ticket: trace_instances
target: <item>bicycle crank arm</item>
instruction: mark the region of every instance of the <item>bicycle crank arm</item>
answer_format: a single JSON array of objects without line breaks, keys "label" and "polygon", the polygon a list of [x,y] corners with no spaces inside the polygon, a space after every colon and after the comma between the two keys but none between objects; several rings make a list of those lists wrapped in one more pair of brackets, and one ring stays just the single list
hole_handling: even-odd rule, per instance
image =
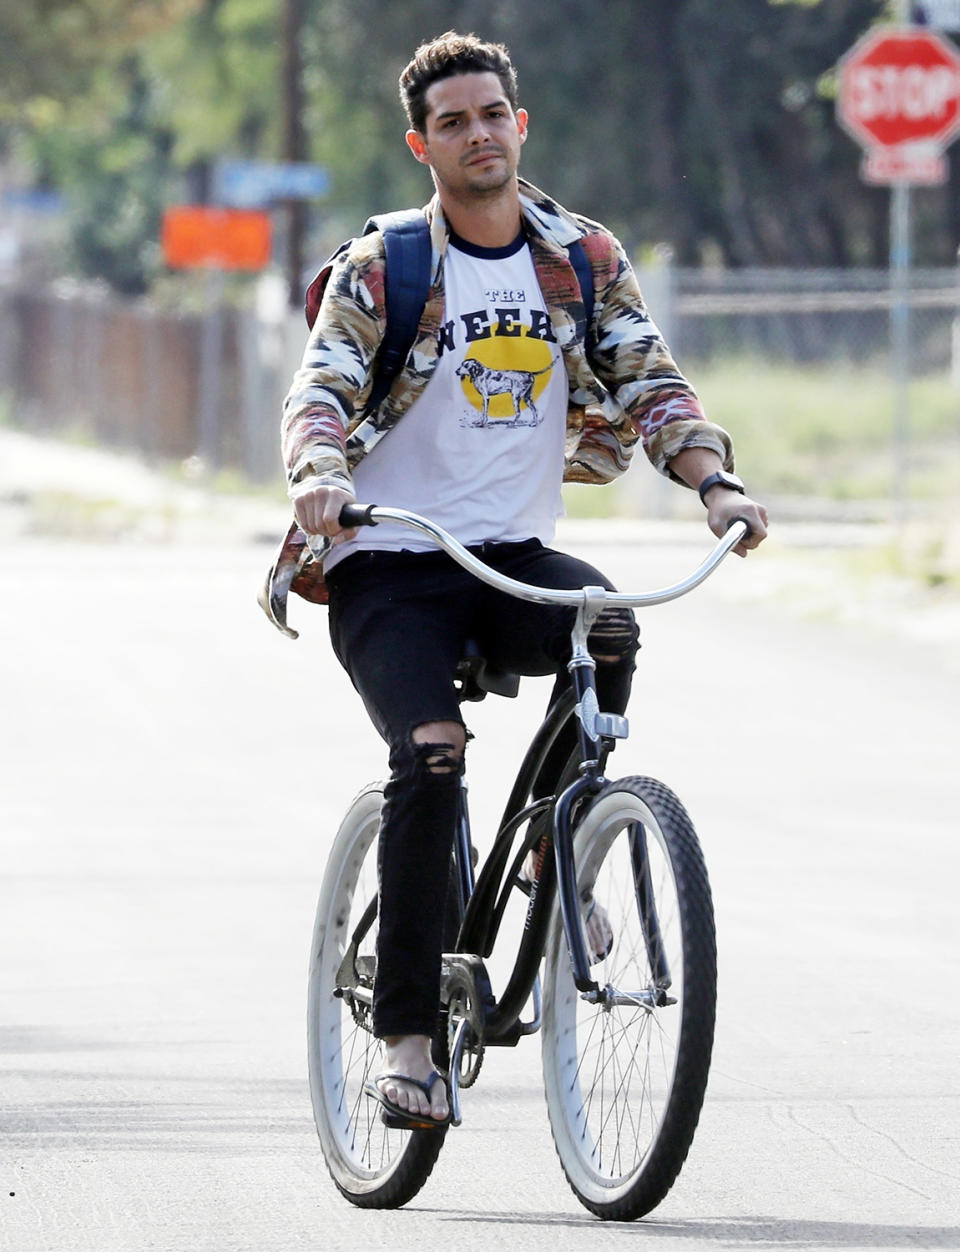
[{"label": "bicycle crank arm", "polygon": [[468,1023],[465,1018],[460,1020],[456,1028],[453,1045],[451,1049],[449,1076],[449,1089],[451,1113],[451,1125],[459,1126],[462,1122],[460,1099],[460,1068],[467,1036]]}]

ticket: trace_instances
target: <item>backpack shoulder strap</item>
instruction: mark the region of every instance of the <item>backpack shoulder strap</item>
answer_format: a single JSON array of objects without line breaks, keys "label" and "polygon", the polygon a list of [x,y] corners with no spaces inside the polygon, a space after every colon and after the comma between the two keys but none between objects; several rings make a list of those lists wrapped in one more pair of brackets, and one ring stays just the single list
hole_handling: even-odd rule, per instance
[{"label": "backpack shoulder strap", "polygon": [[585,311],[585,345],[588,357],[592,352],[594,347],[593,320],[595,299],[593,272],[581,241],[577,239],[567,247],[569,258],[578,279]]},{"label": "backpack shoulder strap", "polygon": [[386,329],[377,359],[373,384],[366,408],[369,413],[379,406],[402,368],[414,342],[429,292],[431,269],[432,247],[428,222],[422,210],[410,209],[370,217],[364,227],[363,235],[379,229],[384,239],[386,268],[385,285]]}]

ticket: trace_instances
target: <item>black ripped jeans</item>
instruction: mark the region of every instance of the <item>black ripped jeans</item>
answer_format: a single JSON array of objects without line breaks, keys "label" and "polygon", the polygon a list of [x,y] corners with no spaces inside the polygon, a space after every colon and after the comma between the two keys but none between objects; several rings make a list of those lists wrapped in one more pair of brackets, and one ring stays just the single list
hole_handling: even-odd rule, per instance
[{"label": "black ripped jeans", "polygon": [[[386,787],[378,856],[380,883],[378,959],[374,999],[374,1028],[377,1035],[434,1034],[437,1023],[444,913],[462,764],[436,766],[439,745],[416,745],[410,736],[416,727],[435,722],[463,723],[453,679],[467,639],[476,640],[482,654],[496,667],[528,675],[557,674],[554,695],[569,683],[570,636],[575,610],[523,602],[486,586],[441,552],[362,552],[351,555],[329,572],[331,640],[377,730],[388,744],[391,776]],[[517,543],[488,543],[472,550],[490,565],[516,579],[537,585],[567,588],[611,584],[590,565],[530,540]],[[601,709],[623,714],[628,702],[637,646],[637,630],[631,612],[620,609],[603,613],[590,633],[589,646],[597,661],[597,687]],[[569,741],[558,745],[547,767],[558,774],[576,743],[572,726]]]}]

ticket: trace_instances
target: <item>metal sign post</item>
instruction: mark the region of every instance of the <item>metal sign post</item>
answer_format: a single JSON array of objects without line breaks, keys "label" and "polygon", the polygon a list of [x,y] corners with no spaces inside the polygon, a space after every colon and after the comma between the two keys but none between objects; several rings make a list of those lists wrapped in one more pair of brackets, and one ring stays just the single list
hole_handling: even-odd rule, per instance
[{"label": "metal sign post", "polygon": [[[893,295],[890,318],[891,364],[893,375],[893,503],[898,520],[903,521],[907,506],[907,489],[909,480],[910,436],[911,324],[910,310],[911,236],[911,191],[909,182],[902,178],[895,182],[891,190],[890,221],[890,272]],[[901,23],[909,22],[909,0],[899,0],[896,16]]]},{"label": "metal sign post", "polygon": [[893,391],[893,467],[892,494],[896,513],[901,520],[905,514],[910,453],[910,424],[911,330],[910,303],[911,243],[911,189],[908,183],[902,181],[894,184],[891,190],[890,215],[890,279],[892,300],[890,315],[891,364]]}]

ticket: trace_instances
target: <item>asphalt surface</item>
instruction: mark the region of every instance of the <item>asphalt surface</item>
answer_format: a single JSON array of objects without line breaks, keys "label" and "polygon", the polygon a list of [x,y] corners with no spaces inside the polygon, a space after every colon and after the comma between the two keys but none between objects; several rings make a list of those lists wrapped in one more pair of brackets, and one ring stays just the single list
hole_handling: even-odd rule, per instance
[{"label": "asphalt surface", "polygon": [[[960,1246],[958,869],[957,672],[953,653],[852,613],[810,615],[817,582],[790,561],[731,560],[703,590],[645,616],[630,740],[614,757],[618,772],[662,776],[687,802],[705,845],[718,915],[721,981],[717,1042],[707,1102],[691,1155],[672,1193],[652,1216],[634,1225],[598,1224],[567,1189],[550,1139],[539,1076],[538,1040],[491,1055],[427,1186],[402,1212],[360,1213],[341,1200],[327,1177],[312,1125],[304,1053],[305,970],[313,911],[326,849],[350,796],[382,768],[382,750],[330,654],[321,610],[295,606],[296,644],[272,632],[253,601],[270,549],[247,541],[252,524],[244,516],[237,542],[213,545],[207,528],[141,540],[58,539],[9,524],[0,539],[0,770],[0,940],[0,1250],[12,1252],[418,1247],[529,1247],[932,1248]],[[471,796],[481,850],[504,793],[504,778],[536,721],[546,686],[533,681],[515,704],[493,699],[471,710]],[[573,543],[626,586],[660,585],[688,569],[705,546],[698,537],[601,546],[579,530]]]}]

